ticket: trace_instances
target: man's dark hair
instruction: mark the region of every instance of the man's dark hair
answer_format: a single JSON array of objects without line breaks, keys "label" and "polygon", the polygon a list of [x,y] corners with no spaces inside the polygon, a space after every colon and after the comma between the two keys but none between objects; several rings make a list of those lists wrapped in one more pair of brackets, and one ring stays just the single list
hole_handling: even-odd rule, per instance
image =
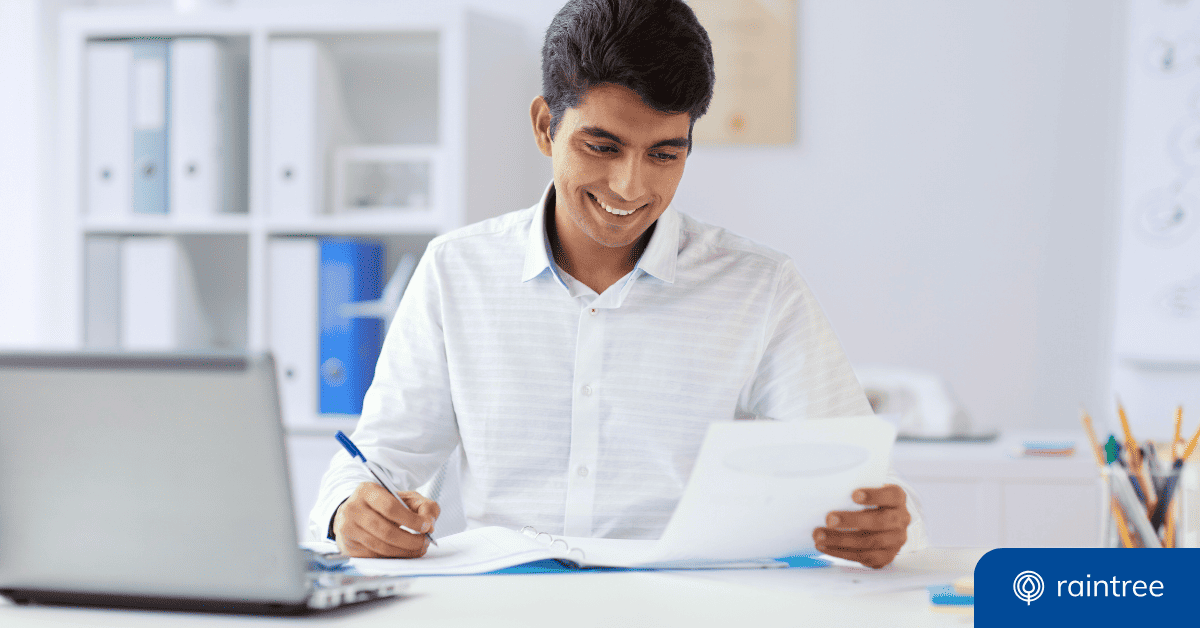
[{"label": "man's dark hair", "polygon": [[710,39],[691,9],[681,0],[569,0],[553,19],[546,32],[542,53],[543,98],[547,101],[552,118],[549,130],[552,138],[566,109],[578,106],[587,90],[600,83],[610,83],[626,87],[635,92],[648,107],[667,113],[688,113],[693,124],[707,109],[711,100],[715,78]]}]

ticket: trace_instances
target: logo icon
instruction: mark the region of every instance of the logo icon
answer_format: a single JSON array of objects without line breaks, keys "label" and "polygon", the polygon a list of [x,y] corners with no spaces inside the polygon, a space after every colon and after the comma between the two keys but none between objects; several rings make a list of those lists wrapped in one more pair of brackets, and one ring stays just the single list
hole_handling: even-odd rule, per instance
[{"label": "logo icon", "polygon": [[1044,591],[1044,582],[1041,576],[1036,572],[1027,570],[1018,574],[1013,583],[1013,589],[1016,596],[1021,600],[1026,601],[1027,605],[1041,597]]}]

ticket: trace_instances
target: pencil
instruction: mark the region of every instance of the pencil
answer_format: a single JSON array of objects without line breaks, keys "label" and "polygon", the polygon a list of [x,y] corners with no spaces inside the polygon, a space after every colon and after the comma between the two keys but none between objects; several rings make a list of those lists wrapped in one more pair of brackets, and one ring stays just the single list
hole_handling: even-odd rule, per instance
[{"label": "pencil", "polygon": [[1117,526],[1123,548],[1133,548],[1134,546],[1130,533],[1121,511],[1117,498],[1114,496],[1112,500],[1111,508],[1113,516]]},{"label": "pencil", "polygon": [[1098,464],[1102,467],[1107,465],[1106,455],[1104,454],[1103,450],[1099,444],[1097,437],[1094,431],[1091,419],[1085,409],[1081,408],[1081,422],[1090,441]]},{"label": "pencil", "polygon": [[1182,405],[1178,405],[1176,410],[1175,417],[1175,426],[1174,439],[1172,442],[1171,452],[1177,461],[1179,458],[1179,453],[1178,449],[1181,439],[1182,409]]},{"label": "pencil", "polygon": [[1171,548],[1175,547],[1175,521],[1177,514],[1176,503],[1172,502],[1168,511],[1163,543],[1164,547]]},{"label": "pencil", "polygon": [[1125,445],[1130,457],[1131,466],[1135,468],[1139,467],[1141,462],[1140,457],[1140,452],[1131,430],[1126,412],[1118,398],[1117,405],[1119,418],[1121,423],[1125,438]]},{"label": "pencil", "polygon": [[[1117,404],[1119,417],[1125,435],[1129,458],[1129,471],[1131,475],[1131,479],[1136,478],[1143,486],[1151,489],[1152,485],[1143,467],[1144,456],[1133,435],[1130,426],[1126,412],[1118,397]],[[1151,490],[1143,494],[1147,514],[1153,511],[1156,505],[1151,499],[1155,496]]]},{"label": "pencil", "polygon": [[1197,444],[1197,441],[1200,440],[1200,427],[1198,427],[1197,431],[1190,440],[1187,445],[1182,456],[1182,460],[1186,461],[1190,456]]}]

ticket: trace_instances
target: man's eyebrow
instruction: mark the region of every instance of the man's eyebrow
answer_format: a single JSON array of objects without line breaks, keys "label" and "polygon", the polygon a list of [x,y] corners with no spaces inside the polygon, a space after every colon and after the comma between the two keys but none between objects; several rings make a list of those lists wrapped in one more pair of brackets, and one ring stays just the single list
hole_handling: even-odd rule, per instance
[{"label": "man's eyebrow", "polygon": [[[617,135],[599,127],[593,126],[588,126],[581,129],[586,134],[596,137],[610,140],[622,146],[626,145],[624,141]],[[690,148],[691,143],[688,138],[673,138],[660,141],[651,146],[650,148],[669,147]]]}]

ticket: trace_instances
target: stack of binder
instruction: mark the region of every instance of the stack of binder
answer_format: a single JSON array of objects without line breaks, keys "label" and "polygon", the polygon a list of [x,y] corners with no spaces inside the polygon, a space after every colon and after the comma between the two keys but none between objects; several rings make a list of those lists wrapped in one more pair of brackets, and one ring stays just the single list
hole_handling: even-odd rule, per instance
[{"label": "stack of binder", "polygon": [[284,418],[291,424],[301,424],[321,415],[357,415],[361,413],[363,397],[372,380],[382,344],[384,321],[377,317],[348,316],[346,305],[379,299],[382,289],[384,247],[377,241],[347,238],[274,238],[269,245],[269,338],[276,360]]},{"label": "stack of binder", "polygon": [[86,98],[86,203],[88,215],[104,218],[119,218],[134,214],[174,214],[189,216],[245,211],[244,140],[246,129],[238,129],[245,97],[237,88],[238,75],[226,46],[221,40],[204,38],[142,39],[91,42],[87,49]]}]

